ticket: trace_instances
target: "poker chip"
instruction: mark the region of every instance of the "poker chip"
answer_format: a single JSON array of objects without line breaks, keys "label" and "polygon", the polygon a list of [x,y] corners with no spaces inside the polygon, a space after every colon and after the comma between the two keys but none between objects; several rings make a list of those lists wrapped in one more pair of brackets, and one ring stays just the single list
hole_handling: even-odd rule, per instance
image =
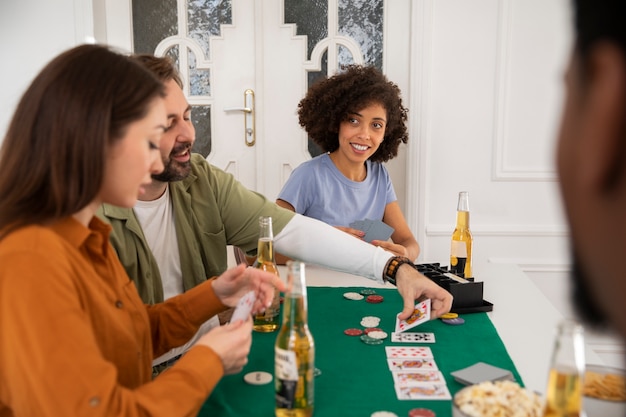
[{"label": "poker chip", "polygon": [[349,336],[359,336],[363,334],[363,330],[356,328],[349,328],[344,330],[344,334],[348,335]]},{"label": "poker chip", "polygon": [[465,320],[462,318],[458,317],[456,318],[446,319],[442,319],[442,323],[443,322],[450,325],[461,325],[465,323]]},{"label": "poker chip", "polygon": [[373,303],[379,303],[383,302],[383,296],[374,294],[372,295],[368,295],[366,298],[366,302]]},{"label": "poker chip", "polygon": [[383,343],[383,341],[382,339],[378,339],[371,337],[368,335],[365,334],[360,337],[361,341],[369,345],[378,345]]},{"label": "poker chip", "polygon": [[383,331],[382,329],[375,327],[369,327],[371,328],[367,328],[364,330],[365,334],[369,334],[370,332],[377,331]]},{"label": "poker chip", "polygon": [[245,383],[246,381],[248,384],[257,385],[263,385],[271,382],[273,378],[271,374],[267,372],[261,371],[256,371],[248,373],[244,376]]},{"label": "poker chip", "polygon": [[436,415],[433,410],[422,408],[414,408],[409,411],[408,416],[409,417],[436,417]]},{"label": "poker chip", "polygon": [[367,335],[372,338],[381,340],[386,339],[388,335],[386,332],[382,331],[374,331],[367,333]]},{"label": "poker chip", "polygon": [[373,327],[377,327],[380,323],[380,318],[372,316],[366,316],[362,318],[361,323],[360,321],[361,326],[369,328]]},{"label": "poker chip", "polygon": [[457,313],[445,313],[440,316],[441,319],[451,319],[459,317]]},{"label": "poker chip", "polygon": [[361,300],[365,297],[364,296],[356,292],[347,292],[343,294],[344,298],[351,300]]},{"label": "poker chip", "polygon": [[398,415],[392,412],[388,411],[377,411],[373,413],[372,412],[371,417],[398,417]]},{"label": "poker chip", "polygon": [[370,295],[376,294],[376,291],[372,289],[364,289],[360,291],[360,294],[365,296]]}]

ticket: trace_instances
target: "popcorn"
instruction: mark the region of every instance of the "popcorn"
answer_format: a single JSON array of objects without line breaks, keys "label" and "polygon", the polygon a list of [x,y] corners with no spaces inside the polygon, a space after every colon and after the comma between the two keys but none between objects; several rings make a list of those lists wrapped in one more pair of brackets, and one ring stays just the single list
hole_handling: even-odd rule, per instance
[{"label": "popcorn", "polygon": [[470,417],[541,417],[543,414],[543,403],[539,395],[520,387],[517,383],[506,380],[505,381],[485,382],[470,386],[460,391],[455,395],[454,400],[455,405],[464,413]]}]

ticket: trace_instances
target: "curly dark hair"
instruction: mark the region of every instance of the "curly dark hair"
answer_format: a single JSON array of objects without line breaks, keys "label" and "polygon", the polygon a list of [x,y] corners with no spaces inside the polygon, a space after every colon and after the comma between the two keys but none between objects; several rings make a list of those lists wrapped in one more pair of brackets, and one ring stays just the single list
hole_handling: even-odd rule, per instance
[{"label": "curly dark hair", "polygon": [[340,123],[346,120],[349,114],[357,112],[372,104],[381,104],[387,112],[387,122],[384,139],[377,150],[369,159],[374,162],[385,162],[397,156],[399,144],[408,142],[408,133],[406,125],[407,115],[407,110],[402,104],[400,89],[397,85],[389,81],[377,68],[370,66],[350,65],[342,68],[342,72],[321,81],[311,86],[306,95],[298,105],[299,123],[307,132],[313,141],[326,152],[332,152],[339,148],[339,140],[338,135]]}]

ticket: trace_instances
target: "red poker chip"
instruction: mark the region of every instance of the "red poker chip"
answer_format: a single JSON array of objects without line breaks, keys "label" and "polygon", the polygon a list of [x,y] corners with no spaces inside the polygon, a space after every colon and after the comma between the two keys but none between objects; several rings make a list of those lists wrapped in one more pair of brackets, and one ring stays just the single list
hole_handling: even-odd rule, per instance
[{"label": "red poker chip", "polygon": [[423,408],[415,408],[411,410],[410,410],[408,414],[408,417],[436,417],[436,415],[432,410]]},{"label": "red poker chip", "polygon": [[377,331],[383,331],[382,329],[374,327],[370,328],[366,328],[364,331],[365,334],[369,334],[370,332]]},{"label": "red poker chip", "polygon": [[363,330],[356,328],[349,328],[345,330],[344,329],[344,334],[351,336],[359,336],[363,334]]},{"label": "red poker chip", "polygon": [[366,297],[366,301],[370,303],[379,303],[383,302],[383,296],[374,294],[375,295],[370,295]]}]

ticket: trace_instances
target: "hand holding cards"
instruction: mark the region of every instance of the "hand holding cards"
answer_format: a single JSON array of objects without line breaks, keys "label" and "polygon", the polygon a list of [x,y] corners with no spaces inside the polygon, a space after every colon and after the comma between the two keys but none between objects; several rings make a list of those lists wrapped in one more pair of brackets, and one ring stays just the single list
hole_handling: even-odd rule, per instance
[{"label": "hand holding cards", "polygon": [[238,303],[232,316],[230,322],[232,323],[237,320],[241,320],[246,321],[250,317],[254,303],[256,300],[256,296],[255,291],[250,291],[243,296],[242,296]]},{"label": "hand holding cards", "polygon": [[362,230],[365,234],[363,238],[366,242],[371,243],[372,240],[380,240],[385,241],[389,239],[394,231],[394,229],[386,224],[380,220],[364,219],[366,220],[359,220],[352,223],[349,226],[355,229]]},{"label": "hand holding cards", "polygon": [[431,312],[431,301],[432,300],[428,299],[423,301],[416,304],[414,310],[412,314],[409,318],[405,320],[401,320],[398,318],[396,318],[396,323],[395,332],[398,333],[403,332],[419,325],[430,320]]}]

